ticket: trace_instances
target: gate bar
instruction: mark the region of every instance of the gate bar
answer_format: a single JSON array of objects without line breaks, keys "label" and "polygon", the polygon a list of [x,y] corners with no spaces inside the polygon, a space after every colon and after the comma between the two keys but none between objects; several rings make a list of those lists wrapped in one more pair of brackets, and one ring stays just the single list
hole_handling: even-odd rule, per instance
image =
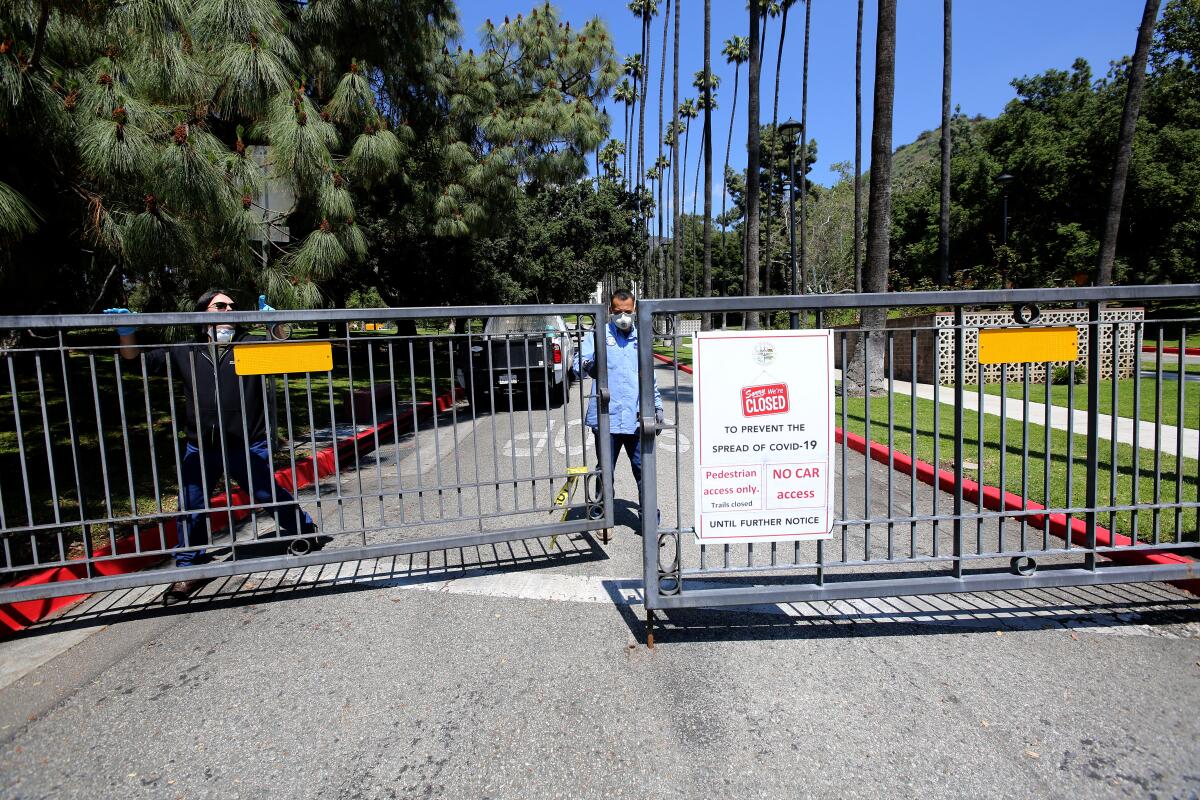
[{"label": "gate bar", "polygon": [[[528,527],[353,547],[335,548],[300,556],[288,555],[266,556],[183,567],[144,570],[125,574],[0,589],[0,605],[44,598],[77,595],[169,583],[178,580],[209,579],[338,563],[446,550],[454,550],[509,541],[590,532],[598,527],[587,517],[583,519]],[[172,552],[162,554],[164,559],[172,557]],[[147,558],[131,554],[128,558]],[[210,547],[224,548],[219,544]]]},{"label": "gate bar", "polygon": [[[826,582],[823,586],[812,583],[797,586],[763,585],[730,588],[685,590],[675,595],[658,595],[652,604],[655,609],[673,609],[693,607],[716,607],[888,597],[1016,590],[1070,586],[1189,580],[1199,577],[1193,564],[1125,566],[1092,570],[1084,568],[1058,569],[1041,569],[1029,576],[1006,573],[975,573],[956,578],[946,575],[934,575],[930,577]],[[711,584],[711,577],[704,582]]]}]

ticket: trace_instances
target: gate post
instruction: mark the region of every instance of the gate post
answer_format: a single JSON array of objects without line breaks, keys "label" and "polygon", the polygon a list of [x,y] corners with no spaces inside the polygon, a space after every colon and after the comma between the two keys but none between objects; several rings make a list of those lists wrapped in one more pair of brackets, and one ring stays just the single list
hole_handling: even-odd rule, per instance
[{"label": "gate post", "polygon": [[964,315],[962,305],[956,305],[954,311],[955,343],[954,430],[955,434],[954,451],[953,544],[953,557],[952,576],[961,579],[963,574],[962,555],[963,474],[964,392],[963,384],[965,376]]},{"label": "gate post", "polygon": [[[1085,568],[1094,571],[1096,567],[1096,540],[1098,489],[1099,382],[1100,364],[1100,302],[1089,302],[1088,372],[1087,451],[1086,504],[1085,523],[1086,547],[1090,550],[1085,556]],[[1135,364],[1140,363],[1140,353],[1135,353]],[[1115,366],[1116,344],[1114,340],[1113,352]],[[1115,472],[1117,465],[1113,463],[1109,468]],[[1137,531],[1131,533],[1136,542]],[[1118,413],[1114,405],[1112,415]],[[1117,380],[1114,370],[1114,386]],[[1135,471],[1137,466],[1135,453]],[[1068,507],[1072,504],[1068,498]],[[1177,423],[1183,425],[1182,419]]]},{"label": "gate post", "polygon": [[607,333],[606,307],[598,305],[594,314],[592,331],[596,364],[596,376],[594,380],[594,388],[597,405],[597,455],[600,471],[601,495],[600,499],[604,512],[605,542],[614,525],[614,500],[612,446],[610,431],[608,374],[606,337]]},{"label": "gate post", "polygon": [[655,420],[653,409],[654,386],[653,331],[654,301],[641,301],[636,320],[638,335],[639,413],[642,457],[641,522],[643,543],[644,605],[647,612],[647,635],[651,633],[652,610],[656,608],[660,585],[658,569],[658,540],[657,505],[657,486]]}]

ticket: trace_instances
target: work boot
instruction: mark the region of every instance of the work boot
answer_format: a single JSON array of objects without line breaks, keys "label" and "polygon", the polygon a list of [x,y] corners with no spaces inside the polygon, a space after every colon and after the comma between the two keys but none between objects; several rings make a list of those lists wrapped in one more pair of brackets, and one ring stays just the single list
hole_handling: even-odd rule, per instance
[{"label": "work boot", "polygon": [[163,606],[168,606],[188,600],[208,583],[210,579],[195,579],[186,581],[178,581],[169,585],[162,597]]}]

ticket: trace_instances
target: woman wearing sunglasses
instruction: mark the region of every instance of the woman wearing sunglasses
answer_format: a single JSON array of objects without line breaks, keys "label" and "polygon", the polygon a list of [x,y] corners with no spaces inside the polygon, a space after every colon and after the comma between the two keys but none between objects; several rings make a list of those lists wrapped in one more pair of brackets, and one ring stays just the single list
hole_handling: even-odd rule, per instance
[{"label": "woman wearing sunglasses", "polygon": [[[269,507],[284,534],[300,537],[293,540],[288,551],[298,555],[321,549],[331,538],[315,535],[316,527],[310,516],[300,508],[288,490],[276,483],[268,438],[266,380],[261,376],[238,376],[235,370],[232,345],[243,342],[264,341],[266,337],[249,335],[231,323],[216,321],[211,325],[198,325],[195,343],[145,350],[146,369],[165,373],[169,359],[171,373],[181,386],[186,408],[186,438],[181,459],[181,508],[189,513],[182,518],[176,565],[182,568],[210,560],[203,547],[211,542],[204,506],[223,474],[251,495],[255,504]],[[219,313],[237,310],[229,290],[212,288],[197,299],[193,311]],[[171,583],[163,597],[165,606],[184,601],[199,590],[207,581],[193,580]],[[135,360],[143,351],[137,347],[134,326],[118,326],[122,357]],[[263,296],[259,297],[259,310],[272,310]],[[130,313],[128,309],[114,308],[105,313]]]}]

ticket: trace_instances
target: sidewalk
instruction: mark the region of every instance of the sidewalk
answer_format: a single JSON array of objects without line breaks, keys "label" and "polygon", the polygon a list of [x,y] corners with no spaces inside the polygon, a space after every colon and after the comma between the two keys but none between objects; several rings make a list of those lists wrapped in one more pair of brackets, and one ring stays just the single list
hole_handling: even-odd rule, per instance
[{"label": "sidewalk", "polygon": [[[1180,443],[1179,432],[1175,426],[1157,424],[1141,420],[1138,433],[1140,449],[1159,450],[1165,454],[1178,455]],[[1065,407],[1051,405],[1050,410],[1050,427],[1083,435],[1087,432],[1087,409],[1076,408],[1073,413]],[[1200,431],[1184,427],[1182,433],[1182,451],[1185,457],[1200,458]],[[1119,443],[1133,445],[1135,421],[1130,418],[1116,417],[1116,439]],[[1003,414],[1009,419],[1021,421],[1024,417],[1022,400],[1008,398]],[[1029,406],[1029,423],[1046,425],[1046,408],[1044,404],[1030,401]],[[1099,414],[1099,439],[1111,441],[1113,437],[1113,416]],[[1001,416],[1001,396],[984,394],[984,413]],[[978,411],[979,394],[975,391],[964,391],[964,409]],[[954,387],[937,387],[940,403],[954,406]],[[935,386],[928,384],[916,384],[917,397],[934,400]],[[913,384],[898,380],[893,383],[897,393],[913,395]]]}]

